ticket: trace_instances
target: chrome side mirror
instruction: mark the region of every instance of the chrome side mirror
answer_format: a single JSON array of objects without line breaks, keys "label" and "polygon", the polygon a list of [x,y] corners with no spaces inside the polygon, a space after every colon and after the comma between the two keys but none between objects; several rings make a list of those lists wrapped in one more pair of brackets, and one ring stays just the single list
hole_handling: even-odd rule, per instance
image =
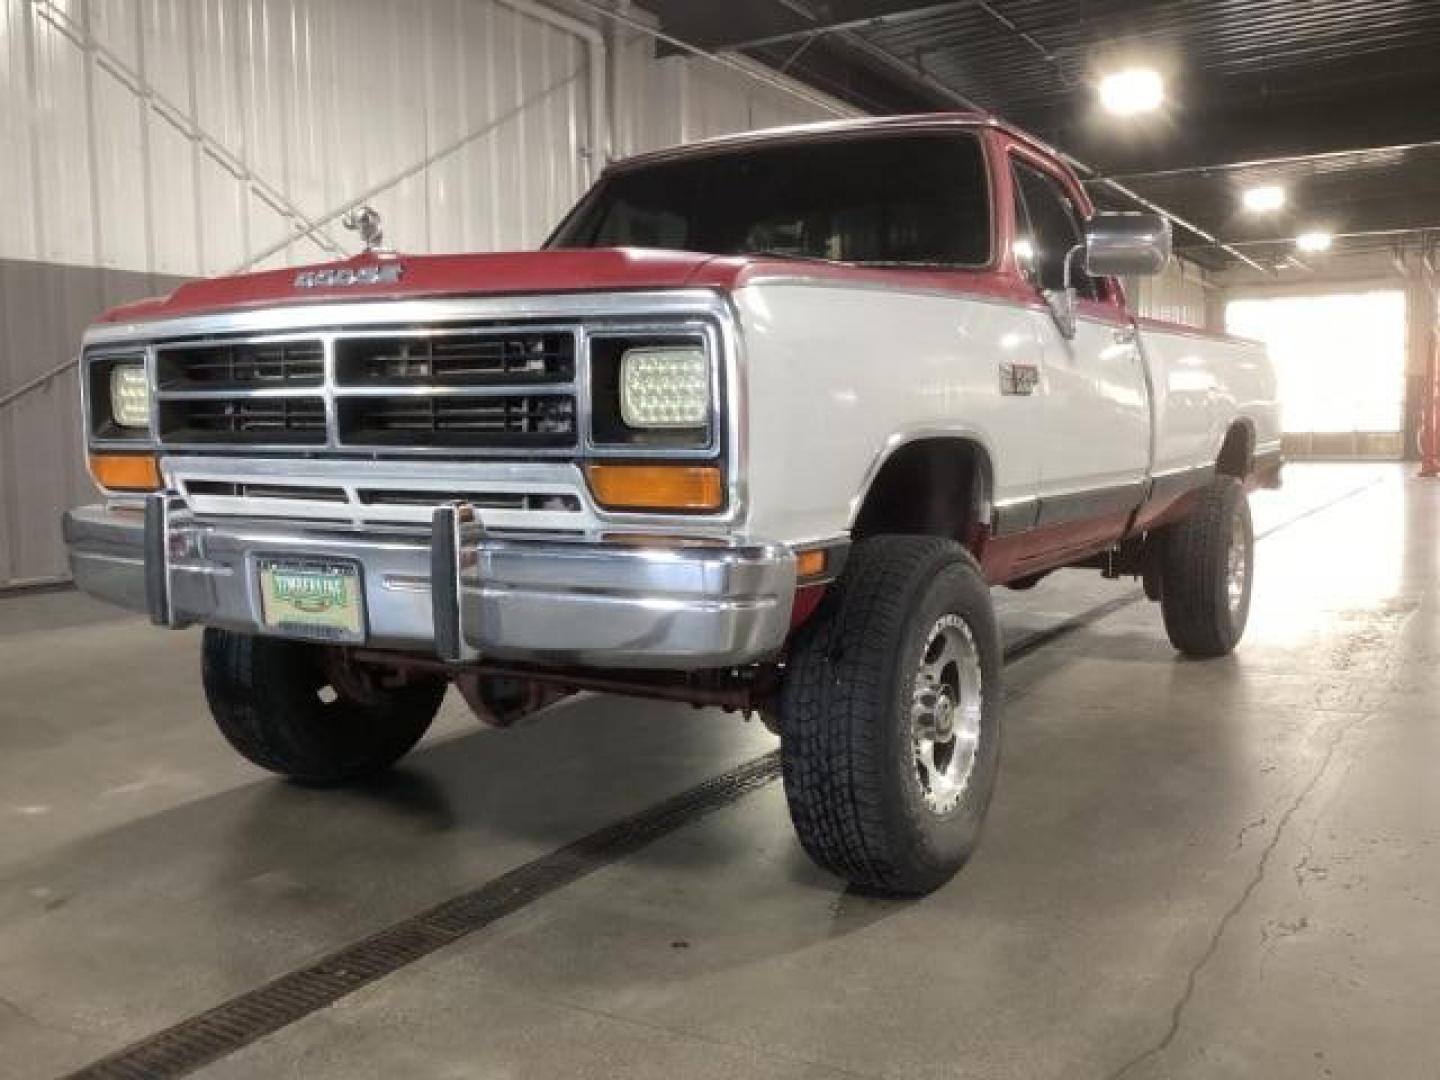
[{"label": "chrome side mirror", "polygon": [[1059,290],[1047,289],[1042,294],[1062,335],[1070,339],[1076,332],[1076,291],[1072,284],[1074,269],[1078,263],[1092,277],[1102,277],[1159,274],[1165,267],[1172,253],[1172,233],[1169,219],[1157,214],[1133,212],[1103,212],[1096,214],[1085,223],[1084,242],[1067,251],[1063,266],[1063,288]]},{"label": "chrome side mirror", "polygon": [[1165,267],[1172,253],[1172,233],[1170,221],[1159,214],[1132,212],[1105,212],[1096,214],[1086,222],[1082,264],[1089,275],[1100,277],[1159,274]]}]

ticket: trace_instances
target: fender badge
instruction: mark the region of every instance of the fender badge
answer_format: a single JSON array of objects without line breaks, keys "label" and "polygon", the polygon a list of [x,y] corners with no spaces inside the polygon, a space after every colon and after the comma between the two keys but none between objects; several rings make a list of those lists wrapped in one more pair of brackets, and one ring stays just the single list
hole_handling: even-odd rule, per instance
[{"label": "fender badge", "polygon": [[1027,396],[1033,394],[1039,382],[1039,371],[1037,365],[1021,363],[1000,363],[999,370],[1000,394],[1010,396]]}]

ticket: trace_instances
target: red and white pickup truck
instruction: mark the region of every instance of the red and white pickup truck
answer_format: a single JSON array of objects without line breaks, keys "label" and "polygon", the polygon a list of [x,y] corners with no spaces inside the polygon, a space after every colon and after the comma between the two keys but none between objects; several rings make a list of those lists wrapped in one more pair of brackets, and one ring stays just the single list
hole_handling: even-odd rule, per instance
[{"label": "red and white pickup truck", "polygon": [[77,584],[171,627],[205,626],[203,683],[220,730],[252,762],[310,782],[341,782],[391,765],[424,734],[450,682],[483,717],[503,724],[568,692],[611,691],[757,711],[779,732],[789,807],[803,847],[821,864],[864,887],[922,893],[952,876],[971,850],[995,780],[1000,750],[1001,654],[989,589],[1026,586],[1064,565],[1142,576],[1176,648],[1195,657],[1229,653],[1247,623],[1253,542],[1245,491],[1280,468],[1275,381],[1260,346],[1132,316],[1118,276],[1159,271],[1170,255],[1168,223],[1152,215],[1095,213],[1075,177],[1046,146],[986,116],[927,116],[848,122],[739,135],[613,164],[539,252],[415,257],[368,246],[347,262],[206,281],[109,313],[85,334],[82,383],[92,471],[107,500],[68,513],[65,531]]}]

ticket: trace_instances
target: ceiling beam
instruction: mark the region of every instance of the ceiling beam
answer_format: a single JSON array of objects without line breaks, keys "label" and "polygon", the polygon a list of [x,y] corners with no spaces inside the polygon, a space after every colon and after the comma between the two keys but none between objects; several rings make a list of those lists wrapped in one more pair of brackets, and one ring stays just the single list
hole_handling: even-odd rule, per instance
[{"label": "ceiling beam", "polygon": [[1062,81],[1067,87],[1074,86],[1074,81],[1070,76],[1059,57],[1051,50],[1031,34],[1020,27],[1007,16],[1000,12],[986,0],[975,0],[976,6],[1013,35],[1035,51],[1048,63],[1054,66]]},{"label": "ceiling beam", "polygon": [[1257,270],[1264,272],[1268,271],[1233,245],[1221,240],[1207,231],[1146,198],[1133,190],[1113,179],[1096,175],[1095,171],[1067,154],[1062,153],[1071,167],[1081,174],[1086,183],[1101,184],[1152,213],[1158,214],[1205,242],[1202,246],[1222,251]]},{"label": "ceiling beam", "polygon": [[713,43],[713,47],[737,50],[747,50],[852,30],[882,28],[949,11],[975,6],[980,0],[953,0],[949,2],[928,4],[910,9],[845,19],[751,39],[730,41],[721,40]]},{"label": "ceiling beam", "polygon": [[1101,166],[1106,176],[1139,178],[1137,174],[1200,171],[1213,165],[1222,153],[1227,161],[1240,162],[1309,157],[1366,146],[1404,146],[1429,142],[1437,137],[1433,116],[1418,104],[1440,96],[1440,71],[1430,77],[1403,80],[1364,94],[1337,88],[1329,97],[1299,100],[1257,93],[1249,98],[1183,102],[1150,119],[1121,124],[1070,93],[1062,103],[1013,110],[1015,121],[1067,146]]},{"label": "ceiling beam", "polygon": [[793,80],[757,69],[755,64],[696,46],[619,11],[610,9],[593,0],[569,0],[575,4],[602,18],[611,20],[660,41],[689,54],[727,68],[803,100],[835,116],[845,116],[845,111],[830,100],[808,92]]},{"label": "ceiling beam", "polygon": [[[1402,239],[1413,236],[1423,239],[1430,233],[1440,230],[1440,223],[1426,225],[1389,229],[1357,230],[1332,233],[1333,240],[1362,239]],[[1226,241],[1229,246],[1242,247],[1293,246],[1295,239],[1292,235],[1281,237],[1243,240],[1237,239]],[[1179,246],[1178,252],[1202,250],[1210,245]]]},{"label": "ceiling beam", "polygon": [[[1367,156],[1402,153],[1440,148],[1440,138],[1422,141],[1401,143],[1350,149],[1327,150],[1274,157],[1186,166],[1177,168],[1115,174],[1105,177],[1121,181],[1154,180],[1215,172],[1253,170],[1299,164],[1341,161],[1348,158],[1362,159]],[[1363,159],[1356,164],[1364,164]]]}]

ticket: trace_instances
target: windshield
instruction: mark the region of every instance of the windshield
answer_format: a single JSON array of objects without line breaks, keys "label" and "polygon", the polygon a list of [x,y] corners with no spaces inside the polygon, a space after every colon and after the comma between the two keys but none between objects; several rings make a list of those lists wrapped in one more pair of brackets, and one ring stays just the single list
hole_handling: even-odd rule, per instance
[{"label": "windshield", "polygon": [[849,138],[756,147],[701,155],[619,171],[601,182],[546,246],[557,248],[636,246],[726,255],[754,253],[866,263],[979,266],[990,261],[989,201],[984,163],[978,140],[968,132],[946,132]]}]

